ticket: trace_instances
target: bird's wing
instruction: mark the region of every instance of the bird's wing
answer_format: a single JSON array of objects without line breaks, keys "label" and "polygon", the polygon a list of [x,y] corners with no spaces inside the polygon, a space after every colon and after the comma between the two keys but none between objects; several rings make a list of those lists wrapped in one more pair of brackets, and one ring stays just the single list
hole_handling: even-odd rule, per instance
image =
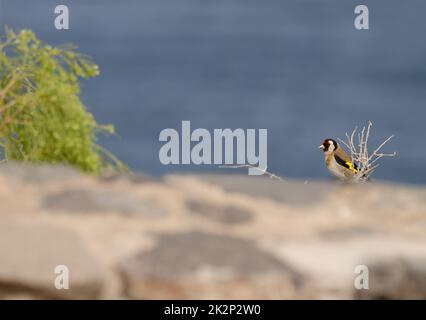
[{"label": "bird's wing", "polygon": [[346,159],[342,159],[339,154],[335,153],[334,156],[335,159],[338,164],[346,168],[355,173],[358,173],[357,166],[347,159],[349,157],[346,157]]},{"label": "bird's wing", "polygon": [[343,149],[339,147],[337,150],[335,150],[334,154],[338,156],[338,157],[346,162],[351,162],[351,158],[348,155]]}]

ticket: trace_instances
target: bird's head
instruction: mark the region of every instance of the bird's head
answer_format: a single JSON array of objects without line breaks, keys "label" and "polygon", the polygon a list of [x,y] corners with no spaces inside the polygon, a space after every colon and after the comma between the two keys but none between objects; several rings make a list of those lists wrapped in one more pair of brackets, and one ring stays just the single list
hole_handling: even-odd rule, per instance
[{"label": "bird's head", "polygon": [[338,145],[336,141],[332,139],[325,139],[321,145],[318,147],[324,151],[324,153],[331,153],[335,151],[338,147]]}]

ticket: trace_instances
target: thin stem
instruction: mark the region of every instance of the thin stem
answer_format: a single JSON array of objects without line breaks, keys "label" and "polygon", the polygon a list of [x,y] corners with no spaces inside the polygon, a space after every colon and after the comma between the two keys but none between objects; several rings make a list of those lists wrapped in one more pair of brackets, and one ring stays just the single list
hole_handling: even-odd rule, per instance
[{"label": "thin stem", "polygon": [[285,180],[281,177],[266,170],[267,169],[262,169],[249,164],[245,164],[243,165],[222,165],[218,167],[221,168],[253,168],[257,170],[258,170],[264,174],[268,175],[271,178],[281,181]]},{"label": "thin stem", "polygon": [[[347,142],[342,141],[344,140],[338,139],[350,150],[352,162],[358,166],[358,171],[355,176],[355,180],[364,180],[369,177],[378,166],[378,164],[374,165],[378,160],[384,157],[391,157],[396,156],[396,153],[379,153],[382,147],[394,137],[393,135],[388,138],[383,142],[375,149],[371,155],[369,155],[368,148],[368,142],[373,124],[370,120],[367,126],[362,127],[361,131],[359,133],[357,126],[352,132],[350,136],[347,132],[346,134]],[[357,142],[355,145],[354,137],[357,136]]]}]

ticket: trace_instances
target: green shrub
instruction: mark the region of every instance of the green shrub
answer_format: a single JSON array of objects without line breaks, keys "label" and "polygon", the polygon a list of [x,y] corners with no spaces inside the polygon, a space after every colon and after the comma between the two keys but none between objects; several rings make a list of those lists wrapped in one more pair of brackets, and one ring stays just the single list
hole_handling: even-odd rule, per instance
[{"label": "green shrub", "polygon": [[98,66],[87,57],[80,54],[71,46],[53,47],[42,43],[31,30],[22,30],[18,34],[6,28],[6,39],[0,42],[0,156],[5,159],[33,162],[42,162],[54,164],[59,163],[69,164],[89,173],[98,173],[106,169],[125,169],[124,164],[96,143],[96,135],[101,132],[110,133],[114,131],[113,126],[98,125],[92,114],[87,112],[79,97],[80,89],[78,79],[96,77],[99,73]]}]

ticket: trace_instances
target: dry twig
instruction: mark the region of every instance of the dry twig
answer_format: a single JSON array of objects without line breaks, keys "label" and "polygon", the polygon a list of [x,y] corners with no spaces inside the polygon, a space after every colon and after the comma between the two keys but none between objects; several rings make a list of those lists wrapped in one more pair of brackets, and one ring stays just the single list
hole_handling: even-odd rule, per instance
[{"label": "dry twig", "polygon": [[259,168],[249,164],[245,164],[241,165],[222,165],[218,167],[221,168],[252,168],[258,170],[264,174],[268,175],[271,179],[276,179],[280,181],[283,181],[283,178],[264,169]]},{"label": "dry twig", "polygon": [[[385,140],[370,154],[368,151],[368,141],[373,124],[370,120],[366,128],[365,125],[359,133],[357,127],[353,130],[351,134],[346,133],[346,137],[347,141],[338,138],[338,140],[348,148],[350,152],[352,162],[357,166],[358,170],[355,176],[355,180],[360,181],[367,180],[378,166],[377,161],[384,157],[392,157],[396,156],[396,152],[390,153],[383,153],[379,151],[384,147],[384,145],[390,141],[395,135],[391,135]],[[355,136],[359,139],[355,142]]]}]

